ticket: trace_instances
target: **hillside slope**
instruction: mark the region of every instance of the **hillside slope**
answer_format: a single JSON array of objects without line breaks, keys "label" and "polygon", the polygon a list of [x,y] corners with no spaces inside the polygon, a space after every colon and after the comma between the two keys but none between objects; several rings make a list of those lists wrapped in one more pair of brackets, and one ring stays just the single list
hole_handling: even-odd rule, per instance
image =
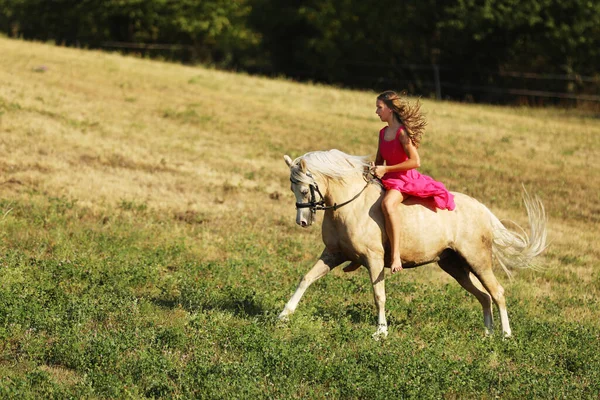
[{"label": "hillside slope", "polygon": [[[445,183],[450,190],[463,192],[480,200],[500,217],[526,224],[520,184],[543,199],[549,218],[550,247],[540,260],[546,272],[519,271],[513,284],[497,273],[506,286],[516,341],[479,342],[480,305],[439,269],[423,267],[387,280],[391,336],[384,348],[370,342],[374,321],[370,288],[364,271],[349,276],[337,271],[311,288],[300,305],[298,321],[283,329],[272,322],[296,284],[321,251],[320,228],[304,230],[294,225],[295,211],[283,154],[297,157],[309,151],[336,148],[351,154],[374,155],[381,123],[375,114],[375,94],[234,73],[0,38],[0,250],[3,275],[0,286],[0,376],[7,379],[0,393],[39,396],[125,397],[222,396],[228,388],[230,397],[378,397],[478,397],[483,389],[492,396],[593,397],[597,390],[600,277],[600,249],[597,238],[600,219],[600,119],[571,110],[512,108],[421,100],[429,123],[421,149],[422,171]],[[526,393],[527,376],[514,373],[523,370],[537,379],[537,389]],[[445,371],[454,371],[457,379],[438,380]]]}]

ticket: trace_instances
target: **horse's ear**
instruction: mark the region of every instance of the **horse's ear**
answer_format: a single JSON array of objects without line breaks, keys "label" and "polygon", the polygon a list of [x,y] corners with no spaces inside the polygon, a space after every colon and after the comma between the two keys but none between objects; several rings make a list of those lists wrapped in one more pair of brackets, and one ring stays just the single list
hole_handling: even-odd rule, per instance
[{"label": "horse's ear", "polygon": [[292,159],[287,155],[284,155],[284,159],[286,163],[289,166],[287,167],[291,167],[293,162],[292,163]]},{"label": "horse's ear", "polygon": [[301,172],[306,173],[307,169],[306,163],[304,159],[302,158],[300,162],[300,166]]}]

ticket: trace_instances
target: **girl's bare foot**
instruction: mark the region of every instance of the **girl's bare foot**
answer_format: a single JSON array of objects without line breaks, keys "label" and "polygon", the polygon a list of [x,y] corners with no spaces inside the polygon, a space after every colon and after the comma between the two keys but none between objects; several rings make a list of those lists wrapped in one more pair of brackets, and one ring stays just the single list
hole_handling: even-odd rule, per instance
[{"label": "girl's bare foot", "polygon": [[401,260],[397,260],[392,262],[391,269],[392,274],[393,274],[402,270],[403,269]]}]

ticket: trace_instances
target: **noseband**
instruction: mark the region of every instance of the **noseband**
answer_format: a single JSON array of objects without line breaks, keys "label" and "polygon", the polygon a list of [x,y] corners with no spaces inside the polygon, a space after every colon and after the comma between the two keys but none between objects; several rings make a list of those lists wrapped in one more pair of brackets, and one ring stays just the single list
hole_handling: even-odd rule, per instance
[{"label": "noseband", "polygon": [[[335,203],[331,206],[326,206],[325,204],[324,197],[319,189],[318,185],[311,173],[307,170],[306,174],[313,182],[309,184],[310,196],[310,201],[303,203],[296,202],[296,209],[309,208],[313,215],[317,211],[323,211],[332,209],[334,211],[348,204],[358,198],[364,191],[372,181],[372,179],[367,181],[366,185],[364,186],[362,190],[349,200],[339,204]],[[290,181],[294,184],[300,184],[301,182],[293,180],[290,176]],[[319,200],[316,199],[315,193],[319,195]]]}]

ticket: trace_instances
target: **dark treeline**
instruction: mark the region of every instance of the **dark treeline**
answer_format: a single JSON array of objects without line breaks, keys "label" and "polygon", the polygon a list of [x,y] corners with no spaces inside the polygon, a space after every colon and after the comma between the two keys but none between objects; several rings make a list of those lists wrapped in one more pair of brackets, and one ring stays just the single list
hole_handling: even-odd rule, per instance
[{"label": "dark treeline", "polygon": [[[371,2],[359,0],[0,0],[0,28],[7,36],[54,42],[61,45],[100,48],[139,45],[135,52],[190,63],[209,63],[220,67],[270,75],[281,75],[321,82],[379,90],[385,88],[405,89],[423,95],[435,95],[435,68],[437,64],[444,96],[459,99],[469,96],[476,100],[507,101],[501,89],[520,88],[594,96],[599,95],[600,35],[600,2],[587,0],[424,0]],[[525,80],[524,72],[545,76]],[[179,46],[150,46],[175,43]],[[580,75],[580,80],[568,79]]]}]

